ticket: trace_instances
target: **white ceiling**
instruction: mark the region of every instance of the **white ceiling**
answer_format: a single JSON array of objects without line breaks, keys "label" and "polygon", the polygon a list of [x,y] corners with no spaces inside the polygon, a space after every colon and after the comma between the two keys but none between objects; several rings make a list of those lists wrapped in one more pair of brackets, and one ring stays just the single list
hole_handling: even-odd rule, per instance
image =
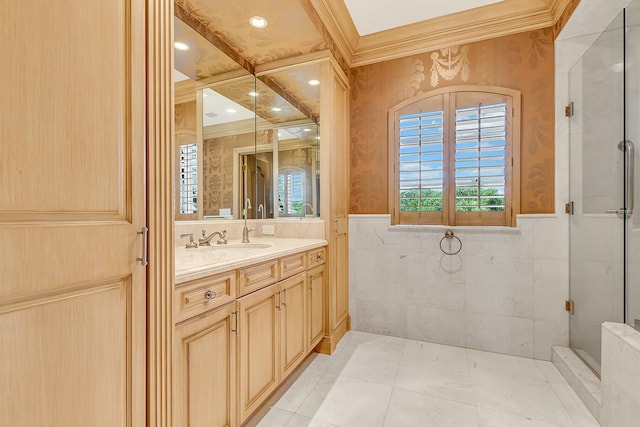
[{"label": "white ceiling", "polygon": [[208,88],[203,89],[203,127],[251,119],[254,119],[254,113],[233,101]]},{"label": "white ceiling", "polygon": [[362,36],[369,34],[450,14],[499,2],[504,0],[344,0],[358,32]]}]

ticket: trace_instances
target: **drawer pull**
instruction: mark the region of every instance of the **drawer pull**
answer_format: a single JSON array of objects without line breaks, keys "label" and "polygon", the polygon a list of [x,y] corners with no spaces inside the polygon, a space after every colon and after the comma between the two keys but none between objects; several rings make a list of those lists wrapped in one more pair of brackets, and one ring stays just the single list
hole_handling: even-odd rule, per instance
[{"label": "drawer pull", "polygon": [[235,321],[235,329],[231,329],[231,331],[235,333],[236,337],[238,335],[239,325],[238,320],[239,322],[238,315],[238,310],[237,310],[232,313],[234,315]]},{"label": "drawer pull", "polygon": [[212,290],[207,290],[204,295],[204,298],[208,300],[213,300],[216,296],[216,292]]},{"label": "drawer pull", "polygon": [[323,259],[322,255],[321,254],[317,254],[316,256],[316,260],[318,261]]}]

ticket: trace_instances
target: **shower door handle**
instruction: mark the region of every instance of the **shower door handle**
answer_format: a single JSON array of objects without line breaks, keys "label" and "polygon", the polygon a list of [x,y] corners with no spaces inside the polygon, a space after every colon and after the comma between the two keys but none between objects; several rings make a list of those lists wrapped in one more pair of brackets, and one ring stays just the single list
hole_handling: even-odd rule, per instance
[{"label": "shower door handle", "polygon": [[632,216],[634,207],[634,177],[635,173],[634,162],[634,145],[632,141],[627,140],[625,141],[621,141],[618,145],[618,149],[624,153],[625,157],[624,166],[625,164],[624,183],[625,189],[624,200],[625,208],[606,210],[605,213],[615,213],[620,219],[627,219]]},{"label": "shower door handle", "polygon": [[[610,210],[606,210],[605,213],[612,214],[616,214],[619,218],[624,219],[625,217],[626,210],[624,209],[608,209]],[[631,215],[628,212],[626,216],[628,217]]]},{"label": "shower door handle", "polygon": [[625,207],[624,212],[617,214],[621,218],[630,218],[633,212],[634,206],[634,183],[635,167],[634,163],[635,159],[634,150],[634,144],[631,140],[620,141],[617,148],[625,154],[625,184],[625,193],[624,197]]}]

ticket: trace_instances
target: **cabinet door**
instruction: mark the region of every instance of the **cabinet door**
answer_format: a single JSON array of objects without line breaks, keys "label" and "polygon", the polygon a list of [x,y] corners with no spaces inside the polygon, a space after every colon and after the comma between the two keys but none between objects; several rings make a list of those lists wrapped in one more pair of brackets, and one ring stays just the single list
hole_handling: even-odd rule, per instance
[{"label": "cabinet door", "polygon": [[281,308],[280,312],[281,320],[281,341],[280,345],[281,353],[281,360],[282,378],[286,377],[303,359],[306,353],[305,313],[306,293],[306,273],[300,273],[279,283],[281,295]]},{"label": "cabinet door", "polygon": [[278,350],[279,334],[278,313],[281,309],[279,298],[280,294],[276,293],[278,284],[274,284],[243,297],[237,300],[239,341],[239,417],[241,423],[253,412],[276,387],[279,381],[278,370]]},{"label": "cabinet door", "polygon": [[235,333],[236,321],[234,308],[236,304],[230,304],[177,325],[175,332],[175,413],[175,426],[194,427],[231,427],[236,425],[235,384],[236,374]]},{"label": "cabinet door", "polygon": [[308,282],[307,289],[307,308],[306,321],[308,341],[309,346],[308,349],[310,351],[321,341],[324,335],[324,305],[325,267],[322,265],[313,269],[309,270],[307,281]]}]

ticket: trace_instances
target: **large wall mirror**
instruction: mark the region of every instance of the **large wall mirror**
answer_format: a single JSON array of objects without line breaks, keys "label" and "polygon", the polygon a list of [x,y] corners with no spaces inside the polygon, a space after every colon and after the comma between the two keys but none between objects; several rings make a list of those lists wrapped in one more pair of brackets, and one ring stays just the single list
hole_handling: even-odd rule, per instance
[{"label": "large wall mirror", "polygon": [[320,65],[315,63],[292,66],[278,71],[253,75],[179,19],[175,17],[175,56],[176,208],[176,220],[241,219],[246,215],[250,219],[317,217],[320,213],[319,162],[319,85]]}]

